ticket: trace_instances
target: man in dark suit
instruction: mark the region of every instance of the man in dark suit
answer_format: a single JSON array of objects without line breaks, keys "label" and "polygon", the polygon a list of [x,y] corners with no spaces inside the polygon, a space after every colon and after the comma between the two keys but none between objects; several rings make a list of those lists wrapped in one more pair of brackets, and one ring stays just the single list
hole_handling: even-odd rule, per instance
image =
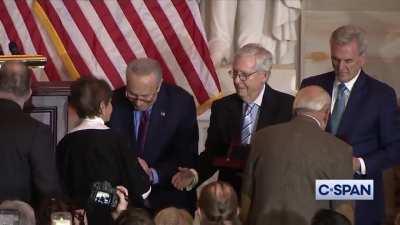
[{"label": "man in dark suit", "polygon": [[31,201],[53,197],[59,194],[60,190],[55,164],[55,155],[51,147],[50,131],[49,127],[34,119],[22,111],[23,105],[30,97],[32,92],[30,87],[31,83],[31,77],[25,64],[21,62],[8,62],[3,64],[0,70],[0,156],[0,200],[13,199],[21,200],[30,203],[38,203]]},{"label": "man in dark suit", "polygon": [[320,208],[334,209],[346,215],[353,221],[352,203],[348,201],[324,201],[315,199],[315,180],[320,179],[352,179],[352,150],[350,145],[324,131],[328,121],[331,100],[329,94],[317,86],[310,86],[299,91],[293,104],[294,118],[289,122],[267,127],[258,131],[255,136],[254,140],[244,173],[242,195],[242,215],[248,224],[257,225],[277,224],[282,225],[309,225],[312,217]]},{"label": "man in dark suit", "polygon": [[205,150],[201,153],[198,166],[194,169],[181,168],[179,173],[174,176],[172,183],[179,189],[193,186],[201,183],[209,178],[219,169],[219,180],[225,181],[231,184],[239,194],[241,183],[241,175],[249,150],[252,134],[257,130],[267,126],[287,121],[291,118],[291,109],[293,100],[292,96],[277,91],[273,89],[266,83],[270,74],[270,70],[272,62],[272,56],[267,50],[256,44],[247,44],[237,51],[233,63],[233,69],[231,73],[236,90],[236,93],[225,97],[214,102],[211,109],[210,125],[208,129],[208,134],[205,146]]},{"label": "man in dark suit", "polygon": [[133,146],[137,148],[140,163],[149,176],[152,183],[152,191],[148,199],[147,206],[154,211],[171,206],[188,209],[193,212],[195,208],[195,201],[196,197],[194,192],[184,192],[174,189],[170,182],[172,176],[176,173],[179,166],[191,167],[195,165],[198,154],[198,129],[195,104],[192,96],[181,88],[162,82],[162,74],[160,65],[157,61],[147,58],[133,60],[128,65],[126,73],[127,86],[115,91],[113,99],[113,110],[110,122],[110,127],[115,130],[128,136]]},{"label": "man in dark suit", "polygon": [[374,201],[356,201],[355,222],[359,225],[374,225],[383,223],[384,213],[384,200],[382,174],[383,170],[399,163],[400,159],[400,121],[399,112],[396,105],[396,95],[393,89],[389,86],[372,78],[362,70],[365,60],[367,47],[364,32],[358,27],[349,25],[340,27],[333,32],[330,39],[331,58],[334,71],[305,79],[300,86],[318,85],[324,88],[332,97],[331,115],[327,130],[349,144],[353,146],[353,161],[354,179],[374,179]]}]

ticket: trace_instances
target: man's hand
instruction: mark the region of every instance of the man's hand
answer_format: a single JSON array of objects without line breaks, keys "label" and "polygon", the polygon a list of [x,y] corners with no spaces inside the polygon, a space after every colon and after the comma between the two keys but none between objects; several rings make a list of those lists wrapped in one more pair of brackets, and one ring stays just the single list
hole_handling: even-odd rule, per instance
[{"label": "man's hand", "polygon": [[146,161],[139,157],[138,156],[138,161],[142,168],[146,173],[150,178],[151,176],[151,172],[149,167]]},{"label": "man's hand", "polygon": [[182,190],[193,183],[195,179],[195,176],[192,171],[191,172],[189,168],[186,168],[178,167],[179,172],[176,173],[172,178],[171,182],[176,189],[181,190]]},{"label": "man's hand", "polygon": [[361,171],[361,167],[360,160],[357,158],[353,157],[353,172],[357,173],[355,172],[360,173]]},{"label": "man's hand", "polygon": [[118,197],[118,204],[117,206],[111,213],[113,219],[116,220],[123,211],[127,209],[128,205],[128,190],[123,186],[117,186],[116,189],[116,193]]}]

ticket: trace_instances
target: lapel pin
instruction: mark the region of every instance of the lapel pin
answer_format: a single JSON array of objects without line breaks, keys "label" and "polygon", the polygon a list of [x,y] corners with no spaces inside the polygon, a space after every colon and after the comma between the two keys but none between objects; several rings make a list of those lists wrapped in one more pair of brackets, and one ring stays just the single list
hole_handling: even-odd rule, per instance
[{"label": "lapel pin", "polygon": [[166,116],[166,113],[165,112],[161,112],[161,116],[164,117]]}]

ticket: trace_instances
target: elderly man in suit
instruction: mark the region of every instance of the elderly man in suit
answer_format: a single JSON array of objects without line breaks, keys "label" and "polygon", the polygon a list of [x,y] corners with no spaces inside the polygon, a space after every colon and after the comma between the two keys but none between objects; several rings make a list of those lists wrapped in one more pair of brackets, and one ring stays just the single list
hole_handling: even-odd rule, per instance
[{"label": "elderly man in suit", "polygon": [[0,70],[0,173],[0,200],[16,199],[30,203],[34,200],[40,200],[44,198],[50,198],[61,193],[58,181],[57,172],[55,162],[55,153],[51,146],[50,130],[48,126],[32,118],[27,114],[22,111],[25,102],[29,100],[32,92],[31,87],[31,76],[25,64],[21,62],[8,62],[3,64]]},{"label": "elderly man in suit", "polygon": [[113,110],[110,122],[110,127],[115,130],[128,135],[131,141],[132,147],[136,147],[141,165],[148,174],[152,183],[152,191],[146,204],[153,212],[169,206],[186,209],[193,212],[195,208],[195,201],[196,197],[194,192],[183,192],[175,189],[170,182],[171,178],[178,171],[178,166],[193,167],[198,156],[198,129],[195,104],[192,96],[181,88],[176,86],[167,84],[162,81],[162,73],[160,65],[157,61],[149,58],[143,58],[134,60],[128,64],[126,74],[127,86],[115,91],[113,99]]},{"label": "elderly man in suit", "polygon": [[348,25],[337,28],[330,37],[330,46],[332,63],[334,71],[305,79],[300,86],[318,85],[325,89],[331,96],[332,100],[331,115],[327,130],[349,144],[353,146],[353,159],[354,179],[374,179],[374,201],[357,201],[355,205],[355,224],[360,225],[373,225],[382,224],[384,215],[384,200],[382,174],[383,170],[399,163],[400,159],[400,115],[396,103],[396,95],[394,90],[389,86],[367,75],[362,69],[365,62],[367,46],[364,31],[357,26]]},{"label": "elderly man in suit", "polygon": [[270,125],[288,121],[291,117],[291,109],[293,100],[292,96],[280,92],[273,89],[266,83],[269,77],[272,63],[272,54],[258,44],[247,44],[238,50],[233,61],[233,68],[231,75],[237,92],[214,102],[211,108],[211,112],[210,125],[208,129],[208,134],[205,146],[205,150],[201,153],[199,163],[195,169],[181,168],[179,173],[174,176],[172,183],[179,189],[186,187],[191,187],[201,183],[209,178],[219,169],[219,180],[225,181],[231,184],[238,193],[240,193],[241,177],[244,165],[250,149],[251,139],[255,131]]},{"label": "elderly man in suit", "polygon": [[318,86],[310,86],[299,91],[295,99],[293,106],[295,117],[289,122],[267,127],[256,133],[253,144],[244,173],[242,196],[242,215],[247,224],[258,225],[266,225],[270,224],[289,225],[293,224],[302,225],[310,224],[312,216],[321,208],[334,209],[346,215],[352,220],[352,207],[350,201],[323,201],[315,199],[315,180],[320,179],[352,179],[352,150],[350,145],[324,131],[328,120],[330,109],[330,95]]}]

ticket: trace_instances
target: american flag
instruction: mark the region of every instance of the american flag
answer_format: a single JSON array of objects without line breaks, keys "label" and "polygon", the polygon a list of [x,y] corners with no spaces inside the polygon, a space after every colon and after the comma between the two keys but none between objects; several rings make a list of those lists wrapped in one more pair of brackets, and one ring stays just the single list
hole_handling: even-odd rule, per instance
[{"label": "american flag", "polygon": [[26,54],[40,54],[49,58],[44,70],[34,70],[35,80],[46,81],[75,80],[81,76],[91,75],[104,79],[115,89],[125,85],[125,69],[128,62],[135,58],[150,57],[159,61],[163,68],[164,80],[182,87],[194,96],[200,112],[204,110],[210,102],[220,94],[220,88],[216,73],[209,53],[198,5],[196,0],[77,0],[0,0],[0,45],[5,54],[10,54],[9,47],[10,41],[16,43],[20,51]]}]

